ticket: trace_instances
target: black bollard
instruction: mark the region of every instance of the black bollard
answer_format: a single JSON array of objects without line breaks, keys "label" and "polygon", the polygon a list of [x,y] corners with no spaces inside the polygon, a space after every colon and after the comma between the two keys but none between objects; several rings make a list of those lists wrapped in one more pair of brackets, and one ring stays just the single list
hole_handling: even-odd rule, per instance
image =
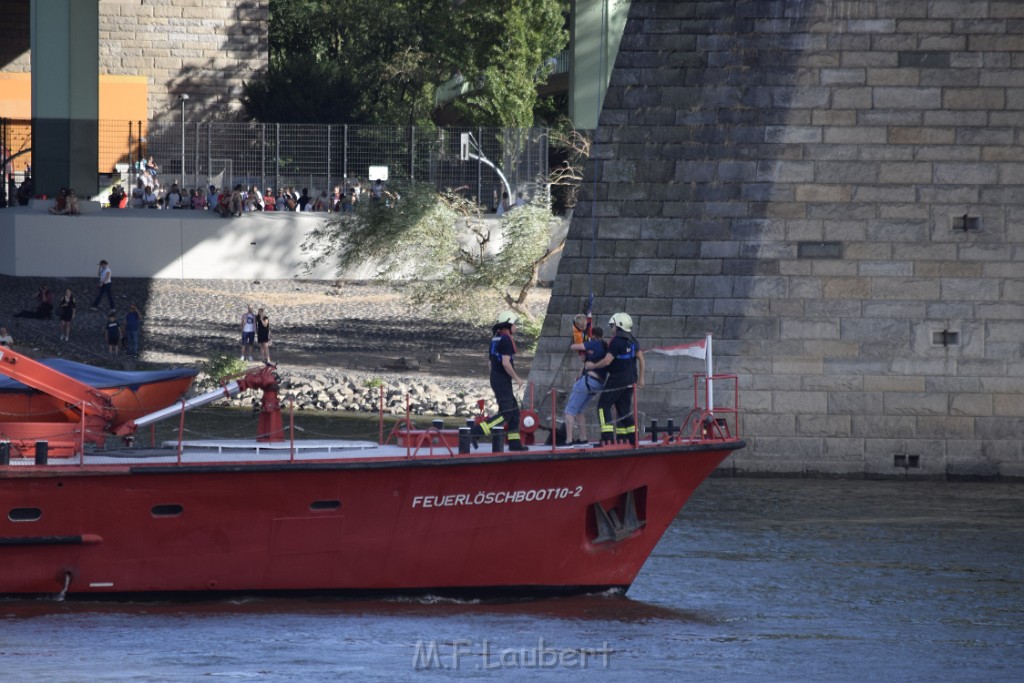
[{"label": "black bollard", "polygon": [[500,453],[504,452],[505,436],[504,427],[498,426],[493,428],[491,433],[492,437],[492,453]]},{"label": "black bollard", "polygon": [[441,419],[432,420],[432,426],[434,429],[441,430],[444,428],[444,421]]},{"label": "black bollard", "polygon": [[48,441],[37,441],[35,444],[35,465],[47,465],[48,461]]},{"label": "black bollard", "polygon": [[0,466],[9,465],[10,461],[10,441],[0,441]]},{"label": "black bollard", "polygon": [[459,454],[466,454],[470,453],[471,445],[471,431],[469,427],[459,427],[458,450]]}]

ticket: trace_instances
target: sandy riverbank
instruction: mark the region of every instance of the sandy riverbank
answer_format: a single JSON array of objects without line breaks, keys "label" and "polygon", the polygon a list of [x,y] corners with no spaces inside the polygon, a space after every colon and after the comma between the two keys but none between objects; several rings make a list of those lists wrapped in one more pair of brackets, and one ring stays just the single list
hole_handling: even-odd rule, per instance
[{"label": "sandy riverbank", "polygon": [[[114,298],[121,320],[132,302],[144,312],[141,359],[108,358],[103,334],[107,304],[102,301],[98,311],[89,309],[96,292],[95,280],[79,278],[17,278],[0,275],[0,323],[8,327],[19,349],[37,356],[59,355],[83,362],[122,369],[141,367],[196,366],[215,354],[239,355],[240,318],[247,304],[265,307],[272,322],[272,358],[283,372],[309,376],[321,374],[426,380],[453,387],[486,385],[488,369],[486,351],[490,336],[489,328],[438,320],[430,311],[411,308],[401,289],[366,283],[298,280],[151,280],[118,278],[114,264]],[[70,344],[60,342],[57,321],[14,318],[14,312],[34,307],[32,296],[45,282],[58,300],[67,286],[77,295],[78,311]],[[530,297],[530,310],[543,316],[551,291],[541,288]],[[531,359],[523,353],[516,364],[526,373]]]}]

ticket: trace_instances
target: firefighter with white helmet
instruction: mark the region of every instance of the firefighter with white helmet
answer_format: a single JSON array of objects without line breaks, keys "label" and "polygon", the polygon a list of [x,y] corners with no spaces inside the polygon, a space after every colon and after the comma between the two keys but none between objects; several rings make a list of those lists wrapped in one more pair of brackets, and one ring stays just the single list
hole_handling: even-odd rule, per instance
[{"label": "firefighter with white helmet", "polygon": [[[635,439],[636,427],[633,412],[634,384],[638,389],[644,386],[644,358],[637,339],[632,333],[633,320],[627,313],[619,312],[611,316],[608,322],[613,334],[608,346],[608,352],[600,361],[585,363],[585,370],[597,370],[607,367],[608,377],[598,403],[598,415],[601,431],[602,444],[618,441],[631,442]],[[612,419],[611,410],[614,406],[617,416],[617,422]]]},{"label": "firefighter with white helmet", "polygon": [[609,326],[614,326],[628,333],[632,331],[633,320],[627,313],[622,312],[614,314],[609,321]]},{"label": "firefighter with white helmet", "polygon": [[517,349],[513,338],[514,329],[519,317],[514,310],[504,310],[497,316],[497,320],[492,329],[492,338],[489,351],[490,369],[490,384],[498,404],[498,414],[478,424],[484,435],[489,434],[494,427],[504,424],[509,451],[525,451],[529,448],[522,444],[519,429],[520,414],[519,405],[513,390],[513,381],[522,387],[523,381],[518,375],[514,367],[514,357]]}]

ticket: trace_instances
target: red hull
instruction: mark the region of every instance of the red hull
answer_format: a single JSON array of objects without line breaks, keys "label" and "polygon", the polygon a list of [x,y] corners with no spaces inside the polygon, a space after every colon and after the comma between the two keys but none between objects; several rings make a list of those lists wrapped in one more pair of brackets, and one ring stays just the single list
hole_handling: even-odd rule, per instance
[{"label": "red hull", "polygon": [[565,592],[629,586],[669,524],[695,489],[742,441],[735,439],[724,442],[594,451],[548,450],[516,456],[397,457],[244,464],[165,466],[0,466],[0,594],[53,594],[67,587],[69,595],[290,591],[372,591],[376,592],[516,589]]}]

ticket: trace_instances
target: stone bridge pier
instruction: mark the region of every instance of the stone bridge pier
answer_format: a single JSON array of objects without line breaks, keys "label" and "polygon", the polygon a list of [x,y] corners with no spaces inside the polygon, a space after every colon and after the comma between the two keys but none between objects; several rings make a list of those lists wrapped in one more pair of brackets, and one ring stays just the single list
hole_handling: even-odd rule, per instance
[{"label": "stone bridge pier", "polygon": [[[569,386],[577,363],[565,352],[572,317],[592,294],[597,324],[619,310],[630,312],[643,347],[675,344],[713,333],[717,371],[741,377],[742,434],[750,444],[722,466],[735,473],[866,477],[1018,478],[1024,475],[1024,359],[1024,3],[1005,0],[725,0],[716,2],[634,0],[611,78],[531,377],[539,385]],[[641,391],[640,408],[646,419],[682,418],[692,401],[691,374],[702,369],[699,360],[648,355],[648,387]]]}]

